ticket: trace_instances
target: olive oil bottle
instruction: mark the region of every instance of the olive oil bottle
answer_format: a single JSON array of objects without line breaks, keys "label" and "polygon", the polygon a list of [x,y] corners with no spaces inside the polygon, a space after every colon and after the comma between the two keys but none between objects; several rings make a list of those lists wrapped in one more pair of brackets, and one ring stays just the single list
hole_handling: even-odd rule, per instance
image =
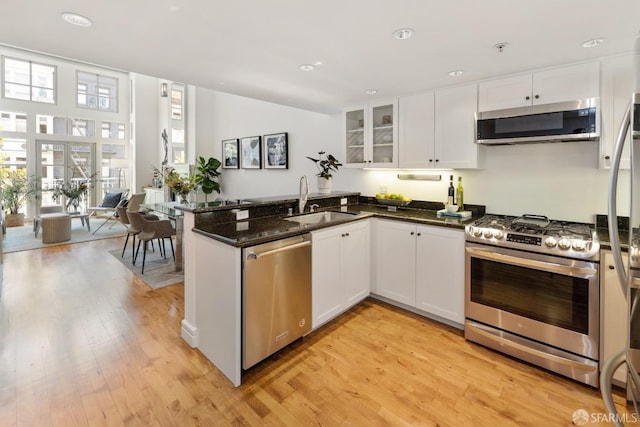
[{"label": "olive oil bottle", "polygon": [[464,191],[462,183],[462,178],[460,175],[458,178],[458,184],[456,190],[456,203],[459,207],[459,211],[463,211],[464,209]]}]

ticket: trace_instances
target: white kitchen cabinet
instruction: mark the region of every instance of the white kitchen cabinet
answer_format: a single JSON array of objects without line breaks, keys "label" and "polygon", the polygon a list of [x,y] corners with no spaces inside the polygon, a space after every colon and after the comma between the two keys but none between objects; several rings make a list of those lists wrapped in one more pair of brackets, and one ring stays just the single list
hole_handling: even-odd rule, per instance
[{"label": "white kitchen cabinet", "polygon": [[399,114],[398,164],[399,168],[416,168],[437,167],[435,156],[435,109],[434,92],[428,92],[399,98],[398,106]]},{"label": "white kitchen cabinet", "polygon": [[434,227],[418,226],[416,234],[416,308],[460,324],[464,324],[464,282],[465,262],[464,233],[458,230],[441,227]]},{"label": "white kitchen cabinet", "polygon": [[599,96],[599,85],[600,67],[598,62],[591,62],[580,64],[546,70],[530,74],[514,76],[480,82],[478,86],[478,111],[484,111],[495,110],[514,107],[522,107],[532,105],[566,101]]},{"label": "white kitchen cabinet", "polygon": [[[626,297],[620,286],[617,273],[614,265],[612,252],[604,249],[601,254],[600,289],[601,306],[600,327],[600,356],[601,354],[600,367],[614,354],[626,347],[628,331],[627,316],[627,306]],[[614,375],[614,383],[618,385],[622,385],[626,384],[626,364],[618,369]],[[626,269],[627,262],[626,254],[623,254],[623,260]]]},{"label": "white kitchen cabinet", "polygon": [[371,168],[392,168],[398,166],[398,104],[396,99],[388,101],[382,101],[345,109],[343,114],[344,120],[344,166],[348,167]]},{"label": "white kitchen cabinet", "polygon": [[404,222],[385,220],[376,220],[375,263],[375,286],[374,290],[376,294],[409,306],[415,306],[416,258],[415,251],[416,225]]},{"label": "white kitchen cabinet", "polygon": [[312,233],[312,325],[314,329],[351,307],[369,295],[370,291],[370,265],[369,220],[362,220],[357,222],[318,231]]},{"label": "white kitchen cabinet", "polygon": [[478,167],[478,147],[475,143],[475,116],[477,100],[477,88],[476,84],[472,84],[435,91],[435,108],[434,167],[456,169],[474,168]]},{"label": "white kitchen cabinet", "polygon": [[464,320],[464,233],[460,230],[414,224],[389,220],[376,220],[375,286],[373,290],[375,294],[406,305],[461,325]]},{"label": "white kitchen cabinet", "polygon": [[[632,77],[633,55],[626,55],[607,59],[602,61],[602,83],[601,112],[601,126],[599,168],[610,168],[619,127],[625,112],[631,100],[632,88]],[[621,161],[621,169],[630,169],[630,159],[629,144],[627,143],[624,148]]]}]

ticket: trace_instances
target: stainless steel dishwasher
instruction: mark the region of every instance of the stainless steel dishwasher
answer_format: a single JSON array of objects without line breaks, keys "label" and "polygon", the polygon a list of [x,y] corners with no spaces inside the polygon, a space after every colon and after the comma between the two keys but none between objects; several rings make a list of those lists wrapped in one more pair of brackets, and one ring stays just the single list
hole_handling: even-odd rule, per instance
[{"label": "stainless steel dishwasher", "polygon": [[311,234],[306,234],[243,249],[243,369],[249,368],[307,333],[311,330]]}]

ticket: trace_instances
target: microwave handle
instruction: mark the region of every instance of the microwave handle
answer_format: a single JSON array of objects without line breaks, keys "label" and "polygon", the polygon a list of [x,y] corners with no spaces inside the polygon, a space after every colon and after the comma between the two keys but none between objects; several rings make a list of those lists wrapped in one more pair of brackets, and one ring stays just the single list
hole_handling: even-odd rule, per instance
[{"label": "microwave handle", "polygon": [[587,267],[576,267],[554,263],[527,259],[498,253],[491,251],[468,247],[465,250],[471,255],[480,258],[504,263],[517,266],[545,271],[587,279],[592,278],[598,274],[595,269]]}]

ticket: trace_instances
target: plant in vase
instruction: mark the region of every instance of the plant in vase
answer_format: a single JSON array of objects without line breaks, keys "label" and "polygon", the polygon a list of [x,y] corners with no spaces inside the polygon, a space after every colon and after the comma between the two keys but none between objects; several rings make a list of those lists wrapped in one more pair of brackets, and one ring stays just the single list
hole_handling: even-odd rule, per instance
[{"label": "plant in vase", "polygon": [[37,180],[32,177],[28,177],[25,168],[16,169],[2,168],[0,171],[0,194],[3,206],[8,212],[6,219],[8,226],[17,226],[24,225],[24,214],[19,212],[24,204],[37,190]]},{"label": "plant in vase", "polygon": [[220,194],[220,184],[215,180],[222,174],[218,170],[222,163],[217,159],[211,157],[207,160],[200,156],[196,165],[197,172],[195,178],[195,182],[201,189],[205,195],[205,202],[207,202],[207,196],[215,191]]},{"label": "plant in vase", "polygon": [[95,174],[94,174],[89,177],[80,179],[72,178],[70,182],[66,182],[62,184],[56,185],[52,191],[52,199],[57,202],[63,195],[66,199],[66,203],[65,208],[67,212],[79,212],[79,205],[83,200],[87,200],[88,190]]},{"label": "plant in vase", "polygon": [[318,178],[318,193],[331,193],[332,175],[333,172],[337,172],[342,165],[332,154],[328,154],[324,151],[320,151],[317,159],[308,156],[306,157],[314,162],[319,171],[316,175]]},{"label": "plant in vase", "polygon": [[188,197],[191,192],[196,190],[197,187],[194,175],[184,176],[180,175],[175,169],[170,167],[166,168],[164,173],[154,167],[154,174],[158,174],[163,177],[164,181],[174,194],[175,194],[180,198],[180,202],[184,204],[188,204]]}]

